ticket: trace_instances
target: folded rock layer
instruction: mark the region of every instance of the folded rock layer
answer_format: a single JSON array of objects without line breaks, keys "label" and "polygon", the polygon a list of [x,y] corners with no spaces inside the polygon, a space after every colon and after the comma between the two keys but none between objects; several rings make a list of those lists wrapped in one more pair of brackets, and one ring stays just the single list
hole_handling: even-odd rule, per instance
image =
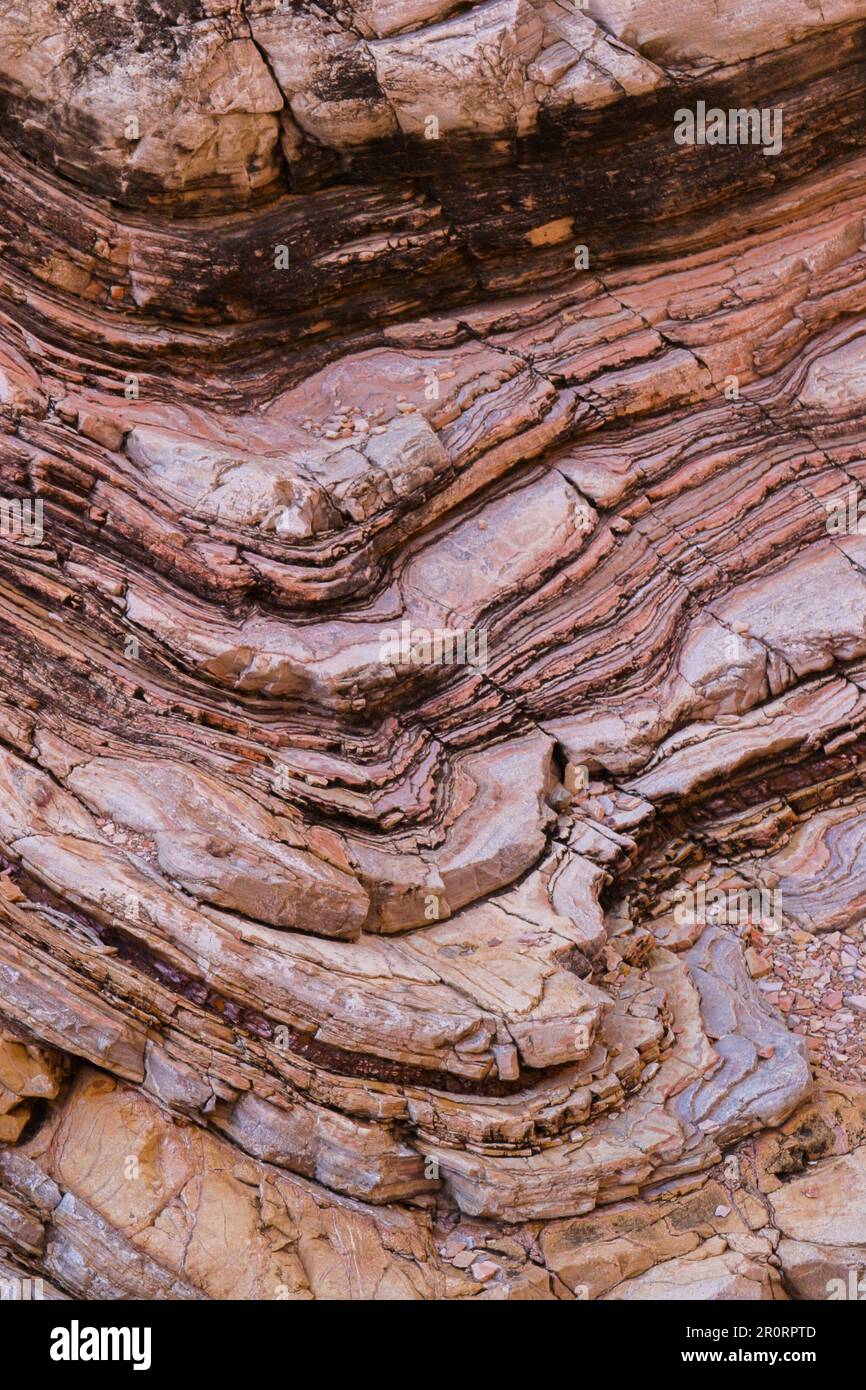
[{"label": "folded rock layer", "polygon": [[[859,867],[866,824],[866,542],[857,499],[866,477],[866,7],[854,0],[655,4],[642,0],[348,1],[331,9],[274,0],[0,2],[0,1280],[60,1299],[621,1299],[814,1297],[866,1256],[846,1195],[866,1182],[866,892]],[[681,141],[684,111],[702,133]]]}]

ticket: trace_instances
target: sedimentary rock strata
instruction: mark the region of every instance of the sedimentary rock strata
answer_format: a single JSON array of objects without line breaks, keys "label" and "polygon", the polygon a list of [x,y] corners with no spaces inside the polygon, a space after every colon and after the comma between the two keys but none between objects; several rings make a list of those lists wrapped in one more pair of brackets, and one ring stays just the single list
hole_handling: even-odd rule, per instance
[{"label": "sedimentary rock strata", "polygon": [[788,1299],[825,1297],[865,1261],[866,1035],[866,542],[858,503],[866,475],[866,8],[856,0],[660,5],[643,0],[364,1],[324,9],[302,0],[82,0],[0,3],[0,1280],[34,1280],[55,1299]]}]

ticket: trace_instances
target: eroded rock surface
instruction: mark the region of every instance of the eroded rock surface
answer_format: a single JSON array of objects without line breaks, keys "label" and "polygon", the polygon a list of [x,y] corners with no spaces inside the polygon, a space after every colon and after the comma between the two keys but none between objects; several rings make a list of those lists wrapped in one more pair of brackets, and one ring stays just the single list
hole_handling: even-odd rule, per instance
[{"label": "eroded rock surface", "polygon": [[[53,1299],[771,1299],[833,1297],[866,1262],[866,883],[866,521],[858,513],[866,437],[866,8],[856,0],[793,3],[512,0],[349,0],[331,9],[261,0],[0,3],[0,1280],[39,1279]],[[678,142],[676,113],[698,106],[781,112],[781,144]]]}]

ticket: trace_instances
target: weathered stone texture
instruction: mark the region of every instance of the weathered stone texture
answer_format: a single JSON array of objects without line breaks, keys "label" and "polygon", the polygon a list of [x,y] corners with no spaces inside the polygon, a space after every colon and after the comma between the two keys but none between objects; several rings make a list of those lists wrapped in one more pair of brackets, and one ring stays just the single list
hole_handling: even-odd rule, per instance
[{"label": "weathered stone texture", "polygon": [[[866,8],[855,0],[628,0],[346,1],[333,7],[259,0],[0,0],[0,1241],[0,1280],[40,1277],[53,1299],[767,1300],[823,1297],[866,1258],[866,542],[856,506],[866,477]],[[781,143],[678,143],[678,113],[699,106],[781,113]]]}]

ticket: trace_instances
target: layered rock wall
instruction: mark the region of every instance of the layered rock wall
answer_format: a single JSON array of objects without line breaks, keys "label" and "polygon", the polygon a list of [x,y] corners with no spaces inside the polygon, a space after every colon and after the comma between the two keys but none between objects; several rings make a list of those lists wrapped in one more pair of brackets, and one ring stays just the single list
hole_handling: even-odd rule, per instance
[{"label": "layered rock wall", "polygon": [[811,1297],[866,1256],[856,1214],[866,1152],[866,957],[861,845],[866,828],[866,550],[857,509],[866,471],[866,7],[857,0],[716,3],[399,0],[318,8],[304,0],[41,0],[26,8],[0,1],[0,1278],[42,1278],[47,1296],[95,1299],[622,1299]]}]

